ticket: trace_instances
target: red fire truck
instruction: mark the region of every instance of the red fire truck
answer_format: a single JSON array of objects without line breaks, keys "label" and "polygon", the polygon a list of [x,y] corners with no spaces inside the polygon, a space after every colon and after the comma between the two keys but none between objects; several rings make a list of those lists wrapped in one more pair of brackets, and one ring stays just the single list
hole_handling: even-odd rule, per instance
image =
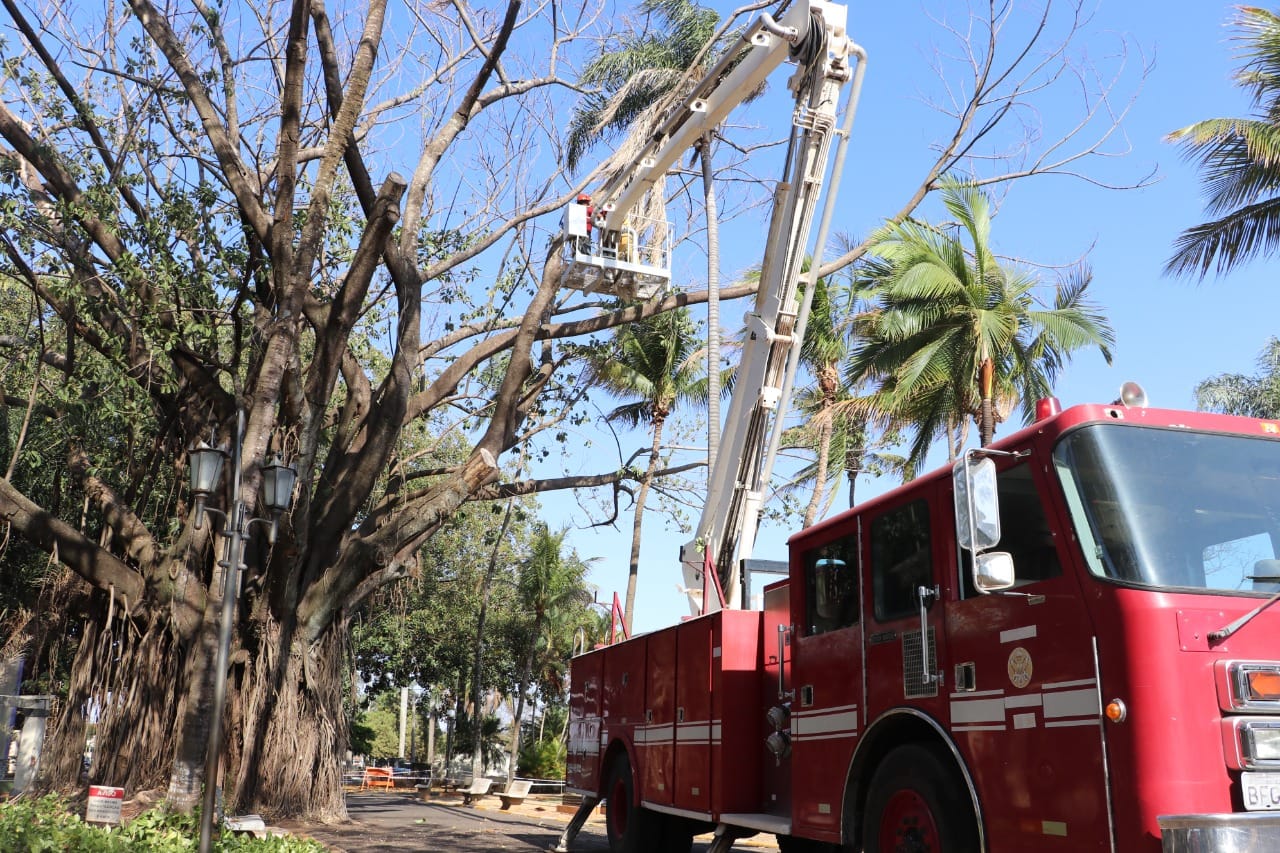
[{"label": "red fire truck", "polygon": [[742,834],[775,832],[784,851],[1157,851],[1222,851],[1280,851],[1280,676],[1280,422],[1147,407],[1142,400],[1062,410],[1045,400],[1042,420],[962,460],[791,537],[788,578],[764,588],[764,611],[724,610],[579,656],[573,661],[568,786],[591,803],[606,799],[608,833],[613,851],[688,851],[691,833],[716,827],[718,851]]}]

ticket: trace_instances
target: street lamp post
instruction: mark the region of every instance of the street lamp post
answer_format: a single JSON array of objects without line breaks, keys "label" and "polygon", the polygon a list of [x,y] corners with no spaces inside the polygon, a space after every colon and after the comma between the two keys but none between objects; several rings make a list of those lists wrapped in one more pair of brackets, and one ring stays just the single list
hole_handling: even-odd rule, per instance
[{"label": "street lamp post", "polygon": [[[222,605],[215,662],[212,712],[206,755],[199,846],[200,853],[211,851],[213,820],[216,801],[216,782],[220,757],[227,674],[240,569],[247,568],[242,561],[249,527],[253,522],[270,523],[269,542],[274,545],[280,515],[290,507],[297,470],[284,464],[278,454],[262,468],[264,503],[271,512],[271,519],[249,518],[241,494],[241,453],[245,423],[244,411],[238,411],[236,435],[230,452],[201,443],[189,452],[191,485],[195,500],[194,529],[201,529],[206,512],[220,516],[224,529],[214,532],[226,539],[225,560],[218,563],[222,568]],[[222,466],[229,454],[232,466],[232,498],[229,514],[205,505],[207,499],[218,485]]]}]

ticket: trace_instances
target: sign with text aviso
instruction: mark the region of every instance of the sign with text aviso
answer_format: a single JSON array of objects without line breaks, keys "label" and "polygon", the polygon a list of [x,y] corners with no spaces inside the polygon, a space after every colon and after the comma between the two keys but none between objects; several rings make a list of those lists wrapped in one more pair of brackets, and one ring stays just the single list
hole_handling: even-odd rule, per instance
[{"label": "sign with text aviso", "polygon": [[119,787],[99,786],[90,785],[85,820],[90,823],[120,824],[124,789]]}]

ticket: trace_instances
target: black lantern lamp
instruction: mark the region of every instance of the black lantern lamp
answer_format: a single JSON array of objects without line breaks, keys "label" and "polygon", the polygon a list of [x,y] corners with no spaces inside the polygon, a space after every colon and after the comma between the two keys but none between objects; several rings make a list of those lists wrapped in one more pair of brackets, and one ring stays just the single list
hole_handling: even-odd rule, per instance
[{"label": "black lantern lamp", "polygon": [[280,454],[276,453],[267,465],[262,466],[262,486],[264,503],[271,513],[271,526],[268,538],[270,543],[274,544],[277,533],[279,516],[290,507],[297,474],[296,469],[284,463]]},{"label": "black lantern lamp", "polygon": [[196,512],[194,522],[195,529],[201,529],[205,512],[206,499],[219,485],[222,466],[228,455],[227,451],[213,447],[202,441],[189,451],[190,479],[190,486],[195,499]]}]

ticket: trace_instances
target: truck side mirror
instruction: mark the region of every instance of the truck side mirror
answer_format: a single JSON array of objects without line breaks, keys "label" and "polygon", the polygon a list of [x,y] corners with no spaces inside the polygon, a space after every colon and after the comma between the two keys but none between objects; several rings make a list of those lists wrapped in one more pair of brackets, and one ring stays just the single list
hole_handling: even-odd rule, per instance
[{"label": "truck side mirror", "polygon": [[1011,555],[1007,552],[988,552],[977,555],[974,562],[974,583],[977,590],[983,594],[1004,590],[1013,586],[1016,578],[1014,563]]},{"label": "truck side mirror", "polygon": [[957,540],[961,548],[974,552],[980,552],[993,547],[999,542],[1001,536],[995,464],[990,458],[967,455],[953,466],[953,479]]}]

